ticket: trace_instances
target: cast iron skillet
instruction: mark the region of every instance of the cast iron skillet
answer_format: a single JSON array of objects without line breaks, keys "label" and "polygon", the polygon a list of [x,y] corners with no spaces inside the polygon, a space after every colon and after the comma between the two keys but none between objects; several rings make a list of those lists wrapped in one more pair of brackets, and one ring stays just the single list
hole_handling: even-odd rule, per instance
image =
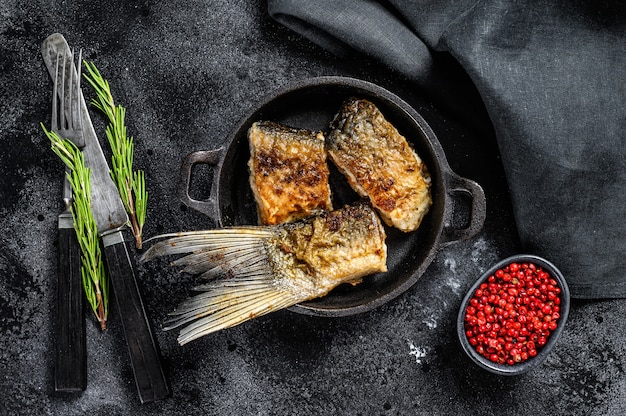
[{"label": "cast iron skillet", "polygon": [[[301,313],[322,316],[345,316],[368,311],[398,296],[414,284],[429,266],[441,246],[474,237],[482,228],[485,217],[485,197],[482,188],[477,183],[453,173],[449,166],[442,148],[434,133],[421,116],[403,100],[386,90],[369,82],[346,77],[320,77],[297,82],[270,95],[248,114],[230,136],[223,147],[215,150],[193,152],[184,158],[181,170],[181,196],[183,203],[209,216],[219,227],[258,224],[256,207],[250,187],[247,164],[249,157],[247,131],[253,122],[261,120],[275,121],[295,127],[326,131],[331,120],[344,100],[352,96],[367,99],[376,104],[385,116],[413,146],[427,166],[431,174],[433,205],[417,231],[410,233],[403,233],[394,228],[386,227],[388,251],[388,272],[367,276],[358,286],[344,285],[338,287],[326,296],[294,306],[290,310]],[[193,168],[197,164],[213,165],[213,177],[210,194],[207,200],[192,199],[189,192]],[[329,160],[331,171],[330,179],[334,208],[359,199]],[[471,212],[467,228],[457,229],[450,224],[456,203],[461,197],[471,199]]]}]

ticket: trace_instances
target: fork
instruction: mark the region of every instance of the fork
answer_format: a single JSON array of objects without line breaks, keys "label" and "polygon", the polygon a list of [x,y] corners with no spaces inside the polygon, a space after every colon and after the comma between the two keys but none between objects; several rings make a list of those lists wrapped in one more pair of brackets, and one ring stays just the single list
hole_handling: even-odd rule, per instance
[{"label": "fork", "polygon": [[[86,330],[85,326],[82,283],[80,249],[73,226],[71,207],[73,202],[71,186],[67,176],[70,170],[66,169],[63,190],[64,210],[58,215],[58,260],[56,297],[57,311],[57,319],[55,331],[56,341],[55,374],[55,391],[68,392],[85,390],[87,382],[86,349]],[[83,135],[82,122],[80,84],[82,51],[79,51],[77,71],[74,64],[74,51],[69,57],[65,54],[57,53],[52,102],[51,129],[60,137],[70,140],[81,149],[85,144]]]}]

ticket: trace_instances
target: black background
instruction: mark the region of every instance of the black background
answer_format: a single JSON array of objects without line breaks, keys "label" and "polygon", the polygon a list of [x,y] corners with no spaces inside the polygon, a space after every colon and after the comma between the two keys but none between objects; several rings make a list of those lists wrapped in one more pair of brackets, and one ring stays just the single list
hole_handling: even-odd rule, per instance
[{"label": "black background", "polygon": [[[474,280],[493,263],[519,251],[503,170],[491,126],[482,118],[475,124],[450,115],[412,84],[387,69],[364,59],[339,59],[272,21],[263,3],[252,1],[147,1],[69,2],[6,0],[0,6],[0,148],[0,225],[3,231],[0,237],[0,414],[169,414],[283,415],[288,414],[622,414],[626,406],[624,370],[624,322],[626,310],[622,301],[574,302],[562,339],[542,367],[517,378],[501,378],[480,370],[465,357],[456,338],[455,321],[461,299]],[[371,312],[343,318],[318,318],[282,311],[206,337],[180,348],[176,343],[176,333],[160,331],[161,321],[191,289],[194,279],[168,267],[166,260],[139,265],[142,292],[164,359],[173,394],[171,398],[143,406],[139,404],[119,319],[113,302],[108,331],[101,333],[88,312],[88,389],[77,395],[54,394],[52,378],[54,342],[52,337],[56,262],[56,216],[60,212],[63,166],[50,149],[38,122],[49,124],[51,84],[39,52],[41,42],[53,32],[62,32],[72,47],[83,48],[83,57],[94,62],[111,84],[116,101],[127,107],[128,133],[135,137],[136,167],[145,170],[150,197],[145,236],[213,226],[205,216],[183,206],[178,196],[178,175],[182,157],[190,152],[218,148],[244,115],[267,94],[294,81],[321,75],[347,75],[371,81],[406,99],[429,123],[439,138],[454,172],[481,183],[487,196],[487,218],[483,232],[473,239],[441,249],[423,278],[402,296]],[[197,167],[193,191],[198,199],[208,196],[211,168]],[[104,120],[92,110],[97,133],[104,139]]]}]

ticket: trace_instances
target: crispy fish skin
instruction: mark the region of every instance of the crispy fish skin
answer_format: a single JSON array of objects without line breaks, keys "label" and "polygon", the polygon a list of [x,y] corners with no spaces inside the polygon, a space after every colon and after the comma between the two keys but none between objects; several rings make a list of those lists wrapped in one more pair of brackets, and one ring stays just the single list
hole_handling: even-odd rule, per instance
[{"label": "crispy fish skin", "polygon": [[186,255],[174,261],[173,265],[184,266],[183,270],[213,280],[196,288],[200,293],[184,302],[174,311],[166,329],[171,329],[188,324],[181,331],[177,341],[182,345],[199,337],[301,302],[323,296],[342,283],[358,284],[365,275],[386,271],[387,248],[385,231],[378,216],[369,204],[359,202],[334,211],[327,211],[295,222],[269,226],[238,227],[164,235],[165,240],[158,242],[147,250],[141,260],[146,261],[159,256],[182,254]]},{"label": "crispy fish skin", "polygon": [[276,237],[269,240],[266,248],[275,274],[282,275],[295,282],[308,282],[302,294],[306,300],[322,296],[338,285],[344,283],[359,283],[362,277],[377,272],[387,271],[386,264],[387,251],[385,243],[385,231],[376,214],[368,205],[359,204],[352,206],[347,206],[339,210],[321,213],[306,220],[291,224],[287,224],[277,233]]},{"label": "crispy fish skin", "polygon": [[250,174],[250,183],[258,208],[260,224],[269,225],[292,221],[303,218],[321,210],[332,210],[331,193],[328,179],[329,173],[323,133],[293,128],[272,122],[254,122],[248,132],[250,151],[250,158],[248,163]]},{"label": "crispy fish skin", "polygon": [[372,102],[364,99],[350,98],[343,105],[331,123],[326,143],[329,156],[333,162],[346,177],[353,189],[362,196],[369,198],[372,204],[387,225],[393,226],[405,232],[413,231],[418,228],[433,202],[430,190],[431,180],[426,166],[406,140]]}]

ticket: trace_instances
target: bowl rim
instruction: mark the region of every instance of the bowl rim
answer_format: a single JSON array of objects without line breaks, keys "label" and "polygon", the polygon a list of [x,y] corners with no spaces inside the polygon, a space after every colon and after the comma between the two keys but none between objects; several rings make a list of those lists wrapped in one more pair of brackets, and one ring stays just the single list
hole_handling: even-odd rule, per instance
[{"label": "bowl rim", "polygon": [[[518,375],[527,372],[543,363],[557,342],[564,328],[569,314],[570,302],[570,292],[565,278],[558,268],[552,263],[544,258],[531,254],[516,254],[499,261],[483,273],[468,290],[461,303],[457,319],[457,333],[461,346],[470,359],[480,367],[495,374],[504,375]],[[555,330],[551,333],[546,343],[535,357],[514,365],[501,364],[495,363],[477,353],[470,344],[465,333],[465,327],[464,323],[465,311],[475,291],[488,277],[499,269],[514,262],[519,263],[533,263],[548,271],[553,278],[557,281],[561,290],[561,305],[559,324]]]}]

